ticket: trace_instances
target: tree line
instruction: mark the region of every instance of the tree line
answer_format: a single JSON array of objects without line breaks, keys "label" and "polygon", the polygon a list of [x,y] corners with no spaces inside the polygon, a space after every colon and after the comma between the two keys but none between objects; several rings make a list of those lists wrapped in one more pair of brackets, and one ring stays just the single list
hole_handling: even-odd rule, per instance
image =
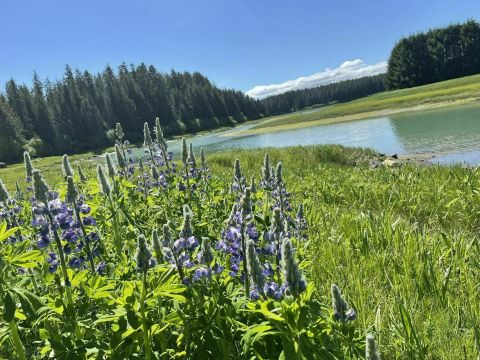
[{"label": "tree line", "polygon": [[179,72],[161,73],[155,67],[142,64],[135,67],[122,64],[116,72],[109,65],[101,73],[94,75],[87,71],[72,70],[68,65],[61,81],[52,82],[48,80],[43,83],[35,72],[31,87],[16,83],[13,79],[7,82],[4,93],[0,93],[0,161],[14,161],[20,159],[24,148],[36,156],[53,155],[67,153],[76,153],[110,146],[109,131],[117,122],[121,124],[127,138],[134,142],[142,140],[143,122],[149,122],[152,126],[156,117],[160,118],[161,125],[166,136],[212,129],[222,126],[227,126],[262,117],[266,110],[262,102],[246,96],[243,92],[229,89],[219,89],[200,73]]},{"label": "tree line", "polygon": [[401,39],[394,47],[389,58],[387,76],[386,80],[388,89],[398,89],[412,87],[475,74],[480,73],[480,24],[472,19],[462,24],[454,24],[446,27],[433,29],[427,32],[422,32]]},{"label": "tree line", "polygon": [[367,96],[385,90],[385,73],[377,75],[342,81],[312,88],[289,91],[281,94],[268,97],[261,101],[270,114],[275,115],[297,111],[308,107],[325,105],[337,102],[344,102],[353,100]]}]

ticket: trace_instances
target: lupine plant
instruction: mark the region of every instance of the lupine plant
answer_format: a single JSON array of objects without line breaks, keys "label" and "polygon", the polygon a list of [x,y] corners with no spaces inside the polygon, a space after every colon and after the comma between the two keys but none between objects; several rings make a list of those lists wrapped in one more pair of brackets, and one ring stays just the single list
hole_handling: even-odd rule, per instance
[{"label": "lupine plant", "polygon": [[2,316],[0,323],[0,357],[27,359],[122,359],[131,358],[160,359],[220,359],[243,358],[270,359],[340,359],[346,356],[379,359],[375,344],[369,337],[365,346],[361,332],[355,326],[355,310],[350,308],[336,285],[332,286],[333,307],[326,305],[320,300],[327,294],[317,293],[312,282],[307,282],[308,270],[299,247],[308,236],[305,208],[300,204],[296,215],[292,215],[291,196],[283,179],[281,162],[274,171],[266,154],[258,188],[253,173],[247,178],[238,159],[233,162],[233,181],[226,182],[210,172],[203,149],[198,163],[193,146],[184,139],[179,171],[165,140],[158,118],[155,123],[155,141],[151,136],[148,124],[144,126],[146,155],[136,163],[131,163],[121,127],[117,123],[115,155],[106,154],[106,166],[97,164],[97,182],[89,181],[79,167],[75,177],[67,156],[63,157],[61,172],[63,180],[52,190],[39,171],[33,168],[29,154],[24,153],[26,180],[34,185],[29,196],[13,199],[0,181],[0,289]]}]

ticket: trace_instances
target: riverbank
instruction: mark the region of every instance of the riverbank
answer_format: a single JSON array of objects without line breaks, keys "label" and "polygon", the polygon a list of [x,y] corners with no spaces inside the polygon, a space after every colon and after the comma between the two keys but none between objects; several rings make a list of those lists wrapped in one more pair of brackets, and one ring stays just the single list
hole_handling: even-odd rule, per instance
[{"label": "riverbank", "polygon": [[294,129],[312,126],[344,122],[391,115],[400,113],[479,103],[480,99],[480,75],[466,77],[412,88],[380,93],[371,96],[346,103],[337,104],[320,108],[315,111],[300,111],[295,113],[267,118],[251,128],[229,133],[223,136],[240,136]]},{"label": "riverbank", "polygon": [[[382,117],[396,114],[445,108],[480,103],[480,97],[471,97],[452,101],[425,103],[425,104],[401,108],[394,108],[371,111],[362,112],[354,114],[323,118],[315,120],[300,120],[297,122],[288,122],[279,124],[278,119],[266,120],[260,124],[249,129],[229,132],[221,135],[226,137],[251,135],[272,132],[297,129],[307,127],[323,125]],[[282,116],[282,118],[286,118],[286,116]]]}]

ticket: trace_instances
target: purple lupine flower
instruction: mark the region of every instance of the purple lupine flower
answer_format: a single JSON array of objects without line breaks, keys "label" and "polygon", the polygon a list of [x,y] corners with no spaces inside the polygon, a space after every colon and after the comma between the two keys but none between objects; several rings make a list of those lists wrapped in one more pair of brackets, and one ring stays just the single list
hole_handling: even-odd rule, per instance
[{"label": "purple lupine flower", "polygon": [[40,249],[47,247],[49,245],[50,245],[51,240],[50,239],[48,236],[49,235],[41,235],[38,240],[37,245]]},{"label": "purple lupine flower", "polygon": [[97,266],[96,268],[96,272],[100,275],[104,275],[106,271],[106,266],[108,265],[104,262],[100,262]]},{"label": "purple lupine flower", "polygon": [[72,229],[71,228],[62,232],[62,238],[67,241],[70,242],[75,242],[78,240],[78,236],[76,232]]},{"label": "purple lupine flower", "polygon": [[196,269],[192,278],[193,281],[196,282],[202,280],[200,279],[209,278],[211,275],[211,271],[210,269],[205,267],[201,267],[201,268]]},{"label": "purple lupine flower", "polygon": [[54,273],[57,269],[59,263],[58,262],[58,258],[56,254],[52,252],[49,252],[48,255],[47,262],[49,265],[49,271],[50,273]]},{"label": "purple lupine flower", "polygon": [[84,217],[82,221],[85,226],[95,226],[96,224],[96,223],[95,219],[91,216],[87,216],[85,217]]},{"label": "purple lupine flower", "polygon": [[260,299],[261,297],[259,292],[258,289],[255,288],[250,291],[249,296],[251,300],[256,301]]}]

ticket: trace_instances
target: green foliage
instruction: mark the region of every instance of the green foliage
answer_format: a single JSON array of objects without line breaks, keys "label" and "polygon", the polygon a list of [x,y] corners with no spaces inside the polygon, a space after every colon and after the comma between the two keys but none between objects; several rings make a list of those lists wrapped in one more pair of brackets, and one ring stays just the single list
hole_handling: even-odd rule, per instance
[{"label": "green foliage", "polygon": [[32,89],[18,84],[13,80],[8,81],[5,88],[5,94],[0,93],[0,161],[14,162],[20,160],[23,148],[34,156],[58,155],[64,153],[77,153],[109,147],[113,141],[123,143],[124,136],[135,143],[142,141],[142,124],[148,120],[150,127],[157,126],[151,120],[158,117],[165,136],[169,136],[232,125],[229,115],[246,120],[258,119],[261,113],[267,112],[262,104],[239,91],[219,89],[200,73],[181,73],[173,71],[167,74],[159,73],[153,65],[148,66],[143,63],[137,66],[128,67],[123,63],[116,73],[109,67],[97,74],[72,69],[66,65],[63,80],[53,82],[48,80],[43,84],[35,72]]},{"label": "green foliage", "polygon": [[431,30],[425,33],[420,33],[401,39],[395,46],[392,51],[388,62],[387,83],[389,89],[399,89],[417,86],[441,81],[480,73],[480,24],[473,19],[462,24],[457,24]]},{"label": "green foliage", "polygon": [[389,112],[395,113],[403,110],[407,111],[420,106],[424,108],[477,102],[480,86],[480,75],[474,75],[463,78],[454,79],[412,88],[383,92],[345,103],[341,103],[308,111],[300,111],[292,114],[269,118],[244,131],[243,133],[252,133],[272,131],[316,125],[325,124],[383,116]]},{"label": "green foliage", "polygon": [[306,108],[324,106],[338,102],[342,103],[365,97],[386,90],[385,82],[386,74],[373,75],[360,78],[342,81],[330,84],[305,89],[289,91],[278,95],[269,96],[261,101],[271,115],[283,114],[298,111]]}]

